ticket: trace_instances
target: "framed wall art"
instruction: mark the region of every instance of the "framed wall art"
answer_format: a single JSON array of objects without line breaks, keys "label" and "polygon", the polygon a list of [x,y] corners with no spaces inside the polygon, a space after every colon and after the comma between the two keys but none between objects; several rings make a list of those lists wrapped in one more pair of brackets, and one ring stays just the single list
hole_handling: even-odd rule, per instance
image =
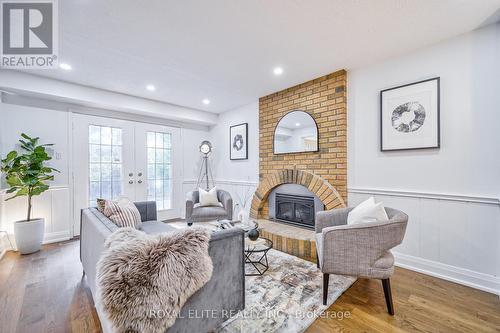
[{"label": "framed wall art", "polygon": [[430,79],[421,81],[400,86],[383,90],[380,92],[381,128],[381,151],[385,151],[438,148],[440,147],[440,77]]},{"label": "framed wall art", "polygon": [[248,123],[244,123],[236,125],[230,126],[230,160],[243,160],[248,159]]}]

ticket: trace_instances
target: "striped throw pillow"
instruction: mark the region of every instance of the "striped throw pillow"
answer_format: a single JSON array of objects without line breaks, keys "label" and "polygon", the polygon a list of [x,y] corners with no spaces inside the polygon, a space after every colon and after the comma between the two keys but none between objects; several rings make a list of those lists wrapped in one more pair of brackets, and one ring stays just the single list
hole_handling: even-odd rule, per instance
[{"label": "striped throw pillow", "polygon": [[135,205],[126,203],[122,204],[110,200],[106,200],[105,204],[104,213],[109,219],[119,227],[129,227],[138,228],[141,224],[141,218],[140,214]]}]

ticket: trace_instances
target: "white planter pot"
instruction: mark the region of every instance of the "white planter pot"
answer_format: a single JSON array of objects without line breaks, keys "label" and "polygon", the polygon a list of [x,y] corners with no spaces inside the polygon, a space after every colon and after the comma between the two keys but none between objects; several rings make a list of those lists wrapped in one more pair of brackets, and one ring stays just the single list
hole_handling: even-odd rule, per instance
[{"label": "white planter pot", "polygon": [[14,232],[16,244],[18,251],[22,254],[28,254],[39,251],[41,248],[44,236],[44,218],[38,219],[33,219],[29,221],[18,221],[14,222]]}]

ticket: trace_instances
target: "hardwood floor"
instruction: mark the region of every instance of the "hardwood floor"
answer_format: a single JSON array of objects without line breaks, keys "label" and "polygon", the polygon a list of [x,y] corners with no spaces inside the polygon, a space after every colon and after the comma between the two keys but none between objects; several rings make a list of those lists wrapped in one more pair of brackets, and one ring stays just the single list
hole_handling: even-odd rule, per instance
[{"label": "hardwood floor", "polygon": [[47,245],[40,252],[25,256],[12,252],[7,252],[0,262],[0,333],[26,332],[32,333],[45,332],[101,332],[100,324],[85,280],[82,280],[82,270],[79,258],[79,240]]},{"label": "hardwood floor", "polygon": [[341,320],[328,318],[318,318],[305,333],[344,332],[500,332],[500,301],[498,296],[429,276],[400,268],[396,268],[396,272],[391,279],[391,286],[395,312],[394,316],[388,315],[381,281],[377,280],[358,279],[326,312],[333,315],[341,311],[350,313],[350,318]]},{"label": "hardwood floor", "polygon": [[[500,332],[500,300],[497,296],[428,276],[403,269],[397,269],[391,281],[396,316],[388,316],[381,281],[360,279],[329,308],[323,317],[318,319],[307,331],[307,333],[326,332]],[[26,256],[11,252],[7,253],[0,262],[0,333],[27,332],[31,333],[46,332],[102,332],[85,279],[82,280],[82,269],[79,260],[79,241],[70,241],[45,246],[41,252]],[[350,314],[350,318],[338,319],[339,311]]]}]

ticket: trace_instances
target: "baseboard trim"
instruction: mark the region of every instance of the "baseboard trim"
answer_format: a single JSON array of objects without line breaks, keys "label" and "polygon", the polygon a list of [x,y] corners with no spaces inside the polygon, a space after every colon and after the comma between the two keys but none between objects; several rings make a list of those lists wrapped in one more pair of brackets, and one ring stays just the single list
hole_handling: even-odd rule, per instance
[{"label": "baseboard trim", "polygon": [[[70,240],[71,238],[70,231],[68,230],[66,231],[55,232],[49,233],[45,233],[44,235],[44,239],[42,243],[43,244],[48,244],[60,242]],[[17,251],[17,247],[15,243],[15,237],[11,237],[14,248],[10,249],[5,249],[1,252],[0,253],[0,260],[6,252],[10,250],[15,251]]]},{"label": "baseboard trim", "polygon": [[43,244],[47,244],[59,242],[64,241],[71,239],[70,231],[68,229],[67,231],[63,231],[57,232],[47,233],[44,235],[44,239]]},{"label": "baseboard trim", "polygon": [[394,253],[396,266],[439,278],[456,283],[495,294],[500,296],[500,277],[477,272],[429,260],[400,253]]}]

